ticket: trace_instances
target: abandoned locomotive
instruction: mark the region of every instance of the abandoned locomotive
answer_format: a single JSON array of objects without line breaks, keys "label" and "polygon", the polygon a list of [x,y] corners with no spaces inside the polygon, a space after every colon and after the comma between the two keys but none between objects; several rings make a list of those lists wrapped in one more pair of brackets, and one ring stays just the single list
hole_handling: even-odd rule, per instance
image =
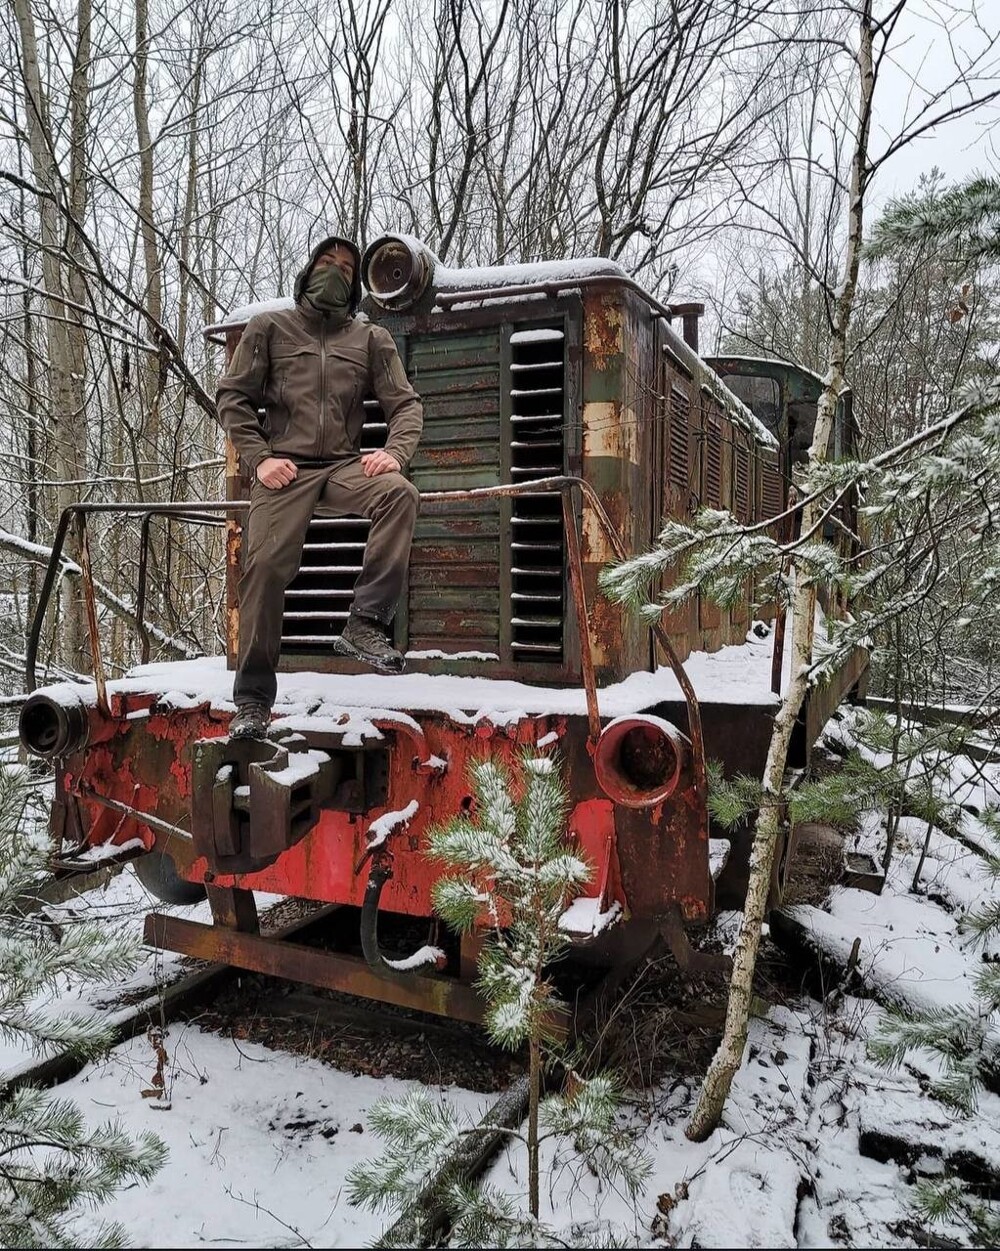
[{"label": "abandoned locomotive", "polygon": [[[348,617],[368,530],[363,519],[316,516],[309,529],[299,573],[285,594],[278,696],[267,741],[229,739],[230,691],[239,619],[238,576],[247,484],[229,446],[226,501],[159,506],[192,519],[227,517],[227,656],[141,665],[117,681],[104,681],[94,620],[94,683],[41,688],[22,710],[21,735],[26,748],[57,763],[52,828],[57,854],[88,847],[122,848],[153,893],[175,901],[209,893],[214,925],[153,913],[146,939],[160,946],[474,1020],[480,1005],[466,981],[472,947],[457,953],[446,976],[424,970],[406,977],[380,954],[374,922],[378,910],[429,919],[436,868],[425,855],[425,832],[471,805],[467,765],[485,752],[509,760],[527,745],[560,753],[570,794],[569,837],[595,868],[587,906],[573,909],[575,941],[612,949],[616,932],[661,932],[683,956],[685,925],[708,919],[714,904],[705,753],[744,770],[760,768],[776,703],[770,640],[749,635],[753,587],[731,611],[699,599],[650,627],[601,599],[597,574],[608,562],[648,548],[665,516],[685,517],[701,504],[728,509],[741,521],[768,520],[784,510],[788,471],[814,420],[817,381],[804,371],[774,361],[704,360],[697,354],[698,305],[663,305],[607,260],[450,270],[410,236],[386,236],[369,246],[362,261],[366,315],[390,331],[426,413],[423,437],[409,470],[422,499],[407,583],[395,622],[395,643],[407,656],[406,674],[373,677],[331,647]],[[254,890],[360,908],[364,961],[344,952],[302,952],[258,933]],[[804,711],[797,750],[802,754],[865,663],[861,656]],[[253,309],[243,309],[205,332],[232,352]],[[379,447],[387,429],[375,398],[366,399],[365,450]],[[844,447],[851,437],[849,405],[842,406],[836,437]]]}]

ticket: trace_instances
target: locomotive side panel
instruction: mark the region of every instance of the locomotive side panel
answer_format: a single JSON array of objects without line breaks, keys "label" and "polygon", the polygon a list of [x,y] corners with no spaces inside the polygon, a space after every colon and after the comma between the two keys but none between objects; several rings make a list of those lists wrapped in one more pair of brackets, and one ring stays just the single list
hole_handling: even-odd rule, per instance
[{"label": "locomotive side panel", "polygon": [[[655,359],[648,307],[622,287],[587,292],[584,297],[582,446],[581,475],[596,490],[613,525],[629,551],[643,550],[652,531],[652,464],[655,397],[650,377]],[[594,514],[585,509],[582,518],[582,551],[595,666],[601,681],[614,681],[651,665],[647,629],[604,598],[597,584],[600,571],[615,555]]]}]

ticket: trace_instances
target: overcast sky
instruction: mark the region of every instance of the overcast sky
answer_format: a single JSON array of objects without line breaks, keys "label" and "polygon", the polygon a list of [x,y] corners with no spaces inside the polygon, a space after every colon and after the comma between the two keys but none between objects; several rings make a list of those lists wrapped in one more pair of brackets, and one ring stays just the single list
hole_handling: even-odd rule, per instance
[{"label": "overcast sky", "polygon": [[[1000,0],[911,0],[894,36],[892,60],[878,82],[872,144],[873,156],[884,152],[888,139],[917,117],[929,93],[943,91],[956,78],[956,62],[964,66],[979,57],[979,80],[971,86],[976,96],[1000,87]],[[921,174],[937,164],[951,182],[961,180],[973,172],[1000,171],[1000,105],[993,104],[961,119],[947,123],[896,153],[880,174],[876,188],[877,202],[913,188]],[[950,99],[956,103],[969,96],[955,91]]]}]

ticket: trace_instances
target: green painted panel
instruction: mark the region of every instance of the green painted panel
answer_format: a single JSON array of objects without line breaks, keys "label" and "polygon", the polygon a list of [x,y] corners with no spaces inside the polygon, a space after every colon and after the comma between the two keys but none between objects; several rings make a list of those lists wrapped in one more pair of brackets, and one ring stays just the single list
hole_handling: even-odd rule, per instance
[{"label": "green painted panel", "polygon": [[438,467],[419,468],[415,466],[410,475],[411,479],[419,491],[461,490],[498,485],[498,476],[495,466],[472,467],[461,465],[457,465],[446,469]]},{"label": "green painted panel", "polygon": [[[462,490],[495,485],[500,481],[500,338],[498,330],[469,334],[412,336],[408,342],[407,371],[424,404],[424,433],[410,467],[411,479],[420,491]],[[411,649],[439,648],[445,651],[478,650],[496,652],[499,646],[500,514],[499,503],[479,500],[427,506],[418,519],[409,572],[407,614],[407,642]]]},{"label": "green painted panel", "polygon": [[482,640],[496,639],[498,632],[498,613],[479,612],[469,605],[468,600],[457,597],[454,606],[442,606],[436,611],[429,610],[423,601],[417,606],[411,601],[409,619],[410,637],[422,635],[439,639],[448,638],[460,641],[459,646],[466,647],[465,639],[471,634]]},{"label": "green painted panel", "polygon": [[498,332],[494,330],[487,332],[446,336],[442,335],[411,335],[408,344],[408,366],[411,376],[424,371],[442,368],[469,367],[495,364],[498,360],[500,340]]},{"label": "green painted panel", "polygon": [[422,396],[425,418],[436,424],[445,419],[454,423],[456,430],[472,429],[480,427],[491,430],[494,438],[499,438],[499,411],[496,394],[486,392],[477,395],[466,394],[446,396]]},{"label": "green painted panel", "polygon": [[437,613],[456,609],[476,615],[494,617],[499,611],[499,593],[496,587],[491,590],[477,589],[474,595],[470,595],[468,587],[456,585],[446,586],[439,585],[431,587],[423,587],[418,608],[411,608],[411,612],[428,612]]},{"label": "green painted panel", "polygon": [[453,540],[445,539],[439,544],[435,542],[420,542],[418,552],[416,542],[410,566],[436,564],[448,565],[456,563],[489,562],[496,564],[499,560],[499,545],[495,536],[485,535],[478,539],[472,539],[466,536]]},{"label": "green painted panel", "polygon": [[499,388],[499,366],[490,369],[462,370],[454,369],[421,373],[410,377],[419,395],[432,399],[460,395],[478,395],[482,393],[497,393]]},{"label": "green painted panel", "polygon": [[410,464],[414,470],[432,468],[447,471],[463,467],[477,469],[482,466],[491,466],[495,468],[497,464],[497,448],[495,443],[489,444],[466,441],[437,441],[430,440],[421,442],[416,451]]},{"label": "green painted panel", "polygon": [[450,540],[463,535],[473,539],[498,538],[500,527],[500,508],[495,504],[490,508],[482,508],[475,513],[455,513],[434,507],[428,506],[417,522],[417,534],[421,541]]},{"label": "green painted panel", "polygon": [[[487,593],[498,601],[495,570],[481,564],[460,564],[451,561],[447,566],[418,564],[410,567],[410,587],[421,587],[422,591],[433,596],[439,590],[459,587],[464,588],[474,587],[487,589]],[[477,592],[477,603],[482,603],[485,597]]]}]

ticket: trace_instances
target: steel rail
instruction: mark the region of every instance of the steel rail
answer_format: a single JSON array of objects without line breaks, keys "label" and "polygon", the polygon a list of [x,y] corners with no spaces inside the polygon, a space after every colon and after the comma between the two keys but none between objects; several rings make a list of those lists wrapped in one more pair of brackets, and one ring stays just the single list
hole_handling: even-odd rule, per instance
[{"label": "steel rail", "polygon": [[[240,970],[226,963],[206,962],[202,967],[158,988],[139,1002],[108,1013],[112,1046],[140,1034],[152,1024],[162,1027],[171,1016],[199,996],[208,984],[239,976]],[[83,1069],[88,1062],[75,1051],[66,1050],[0,1074],[0,1101],[15,1090],[26,1085],[50,1086],[69,1080]],[[273,941],[286,939],[319,923],[336,911],[339,905],[323,905],[279,927],[268,936]],[[262,919],[279,910],[286,901],[282,900],[262,915]]]}]

